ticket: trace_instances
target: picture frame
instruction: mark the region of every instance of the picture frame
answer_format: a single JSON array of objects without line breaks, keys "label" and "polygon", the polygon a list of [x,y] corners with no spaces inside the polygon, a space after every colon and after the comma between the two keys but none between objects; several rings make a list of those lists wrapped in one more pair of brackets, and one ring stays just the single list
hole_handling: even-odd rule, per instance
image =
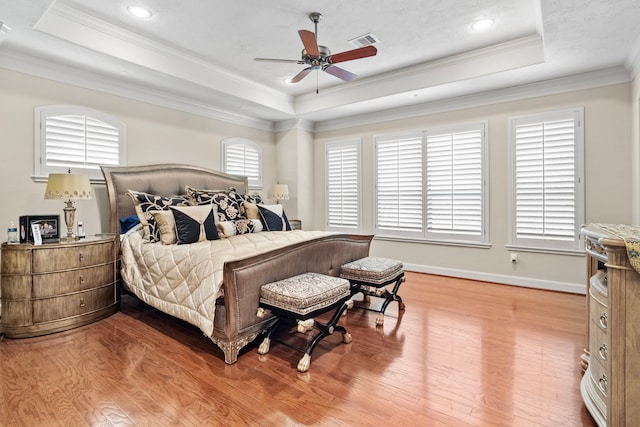
[{"label": "picture frame", "polygon": [[32,226],[37,226],[40,231],[41,238],[43,243],[57,241],[60,239],[60,229],[61,225],[60,220],[60,215],[26,215],[19,218],[19,223],[20,243],[34,243],[34,238],[32,228]]}]

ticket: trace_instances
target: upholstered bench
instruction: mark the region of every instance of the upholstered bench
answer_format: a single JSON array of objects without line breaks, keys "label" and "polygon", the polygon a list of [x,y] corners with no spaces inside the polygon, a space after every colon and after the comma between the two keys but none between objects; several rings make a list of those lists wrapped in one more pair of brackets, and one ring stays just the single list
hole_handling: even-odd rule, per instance
[{"label": "upholstered bench", "polygon": [[[352,295],[359,293],[363,294],[365,301],[369,300],[368,296],[373,296],[384,298],[384,300],[379,308],[371,308],[366,306],[362,306],[363,309],[374,311],[379,313],[376,319],[376,325],[383,325],[384,321],[384,314],[387,307],[392,301],[397,301],[399,310],[405,310],[405,305],[398,293],[399,288],[404,279],[404,272],[402,262],[391,259],[375,257],[366,257],[343,265],[342,264],[341,269],[340,277],[350,280],[352,291]],[[393,289],[389,290],[386,286],[394,283]]]},{"label": "upholstered bench", "polygon": [[[275,323],[265,331],[263,340],[258,349],[258,354],[265,354],[269,351],[271,338],[293,349],[304,353],[297,366],[298,371],[305,372],[309,369],[312,351],[321,340],[335,331],[343,333],[343,343],[351,343],[351,336],[342,325],[336,325],[343,312],[352,305],[351,298],[350,284],[348,280],[316,273],[305,273],[294,277],[266,284],[261,287],[260,304],[257,315],[262,318],[268,310],[278,317]],[[305,332],[308,326],[312,329],[317,329],[317,332],[305,349],[295,347],[277,339],[279,329],[292,320],[298,321],[298,332]],[[322,323],[312,318],[334,309],[334,313],[329,323]]]}]

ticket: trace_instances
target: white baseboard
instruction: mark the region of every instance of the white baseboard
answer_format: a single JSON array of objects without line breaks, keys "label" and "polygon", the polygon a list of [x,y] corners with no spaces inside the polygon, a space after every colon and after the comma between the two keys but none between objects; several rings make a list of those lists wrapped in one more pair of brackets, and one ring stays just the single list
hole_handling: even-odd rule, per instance
[{"label": "white baseboard", "polygon": [[515,276],[504,275],[438,267],[404,263],[404,269],[408,271],[454,277],[516,286],[556,291],[579,294],[586,294],[586,285],[573,283],[559,282],[537,279]]}]

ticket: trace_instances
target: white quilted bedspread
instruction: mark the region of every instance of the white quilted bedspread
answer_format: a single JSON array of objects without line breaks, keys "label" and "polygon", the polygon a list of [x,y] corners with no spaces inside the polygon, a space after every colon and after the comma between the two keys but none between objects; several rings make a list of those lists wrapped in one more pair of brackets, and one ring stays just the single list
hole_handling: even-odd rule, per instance
[{"label": "white quilted bedspread", "polygon": [[233,236],[229,238],[184,245],[164,245],[160,243],[150,243],[143,240],[142,230],[139,226],[123,236],[121,247],[121,259],[122,277],[128,289],[144,302],[164,312],[179,318],[199,327],[206,336],[212,336],[215,310],[215,300],[220,296],[223,277],[223,266],[225,262],[244,258],[303,241],[325,236],[329,232],[296,230],[285,232],[264,232]]}]

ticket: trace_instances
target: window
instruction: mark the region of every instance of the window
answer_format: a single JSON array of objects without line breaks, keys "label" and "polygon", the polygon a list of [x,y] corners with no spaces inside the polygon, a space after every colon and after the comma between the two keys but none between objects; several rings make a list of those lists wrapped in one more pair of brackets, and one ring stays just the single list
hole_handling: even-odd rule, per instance
[{"label": "window", "polygon": [[423,229],[422,222],[423,210],[422,149],[422,133],[390,137],[376,138],[376,233],[410,237],[421,237]]},{"label": "window", "polygon": [[579,229],[584,220],[583,157],[583,108],[572,109],[510,119],[511,183],[511,244],[517,247],[544,250],[579,250]]},{"label": "window", "polygon": [[78,106],[62,105],[35,108],[35,146],[34,173],[36,177],[47,177],[49,173],[63,173],[70,169],[76,172],[86,173],[92,180],[103,180],[100,165],[117,166],[126,164],[125,154],[126,150],[125,125],[114,118],[101,112]]},{"label": "window", "polygon": [[412,238],[455,243],[474,244],[487,242],[486,207],[486,169],[485,164],[486,122],[438,129],[430,129],[423,132],[376,138],[376,235]]},{"label": "window", "polygon": [[428,131],[426,136],[427,236],[433,239],[446,239],[455,240],[459,238],[474,241],[484,241],[484,222],[484,157],[483,153],[484,125],[471,125],[467,129],[459,128]]},{"label": "window", "polygon": [[222,159],[224,172],[231,174],[244,176],[248,177],[249,187],[253,189],[260,189],[263,187],[262,180],[262,156],[261,147],[256,143],[250,140],[241,138],[229,138],[222,141]]},{"label": "window", "polygon": [[359,231],[361,226],[360,211],[360,140],[329,143],[326,146],[326,169],[327,213],[327,229],[337,231]]}]

